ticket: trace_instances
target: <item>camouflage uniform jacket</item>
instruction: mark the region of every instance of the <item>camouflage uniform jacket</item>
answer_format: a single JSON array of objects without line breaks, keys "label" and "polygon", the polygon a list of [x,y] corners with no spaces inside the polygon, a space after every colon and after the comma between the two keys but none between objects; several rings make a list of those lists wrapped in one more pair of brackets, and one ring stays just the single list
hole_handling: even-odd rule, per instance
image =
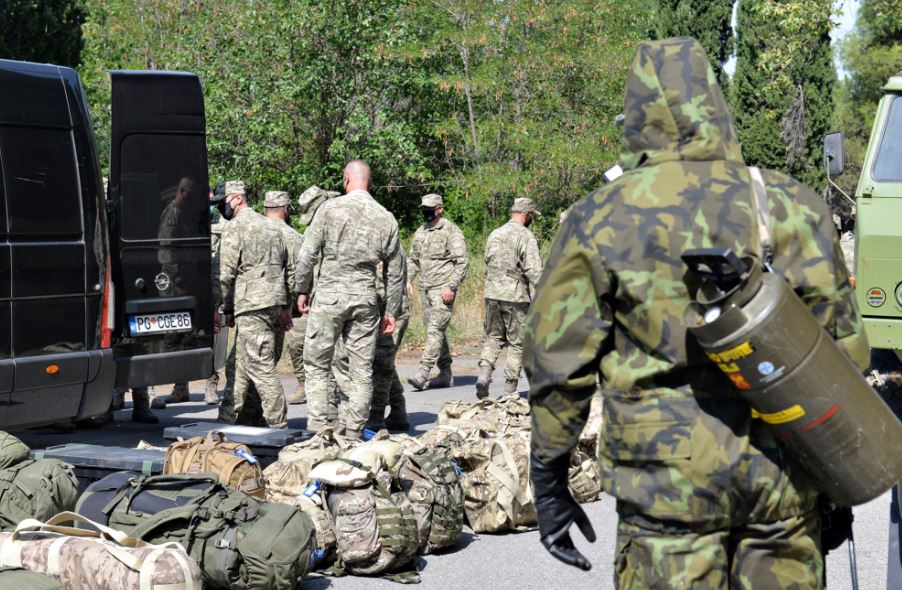
[{"label": "camouflage uniform jacket", "polygon": [[287,306],[289,302],[289,278],[295,271],[295,261],[289,256],[280,233],[265,217],[248,208],[243,210],[226,225],[222,232],[220,262],[220,280],[225,310],[232,311],[234,315],[275,306]]},{"label": "camouflage uniform jacket", "polygon": [[[401,302],[398,314],[395,318],[409,318],[410,312],[410,298],[407,292],[406,288],[401,288]],[[386,306],[384,283],[383,281],[377,281],[377,289],[378,301],[380,312],[384,314]],[[406,285],[407,279],[407,257],[402,245],[401,248],[401,263],[402,285]],[[382,276],[384,265],[381,262],[377,269],[377,276]]]},{"label": "camouflage uniform jacket", "polygon": [[[702,48],[692,39],[642,43],[627,80],[624,167],[627,171],[620,179],[593,192],[574,205],[557,233],[551,254],[527,320],[524,362],[529,379],[533,426],[533,452],[547,462],[565,455],[578,443],[599,374],[604,392],[604,430],[599,451],[605,490],[617,498],[621,518],[720,528],[743,522],[772,522],[812,510],[817,493],[792,458],[786,455],[728,381],[687,334],[682,317],[690,299],[680,253],[696,247],[730,247],[741,255],[756,255],[759,247],[751,184],[729,112]],[[765,170],[774,251],[773,268],[786,278],[816,318],[863,370],[867,365],[868,349],[827,206],[808,188],[782,173]]]},{"label": "camouflage uniform jacket", "polygon": [[410,255],[408,261],[409,281],[419,275],[421,290],[449,287],[456,290],[466,275],[469,265],[469,260],[464,235],[457,225],[443,216],[432,228],[425,223],[417,229],[413,238]]},{"label": "camouflage uniform jacket", "polygon": [[177,240],[197,235],[197,229],[191,227],[183,209],[177,205],[176,199],[172,199],[161,213],[158,234],[161,245],[158,254],[158,259],[163,271],[169,275],[175,289],[174,293],[180,293],[189,278],[187,275],[194,261],[191,250],[180,246]]},{"label": "camouflage uniform jacket", "polygon": [[533,233],[523,225],[514,221],[510,221],[492,232],[487,240],[485,259],[487,269],[484,298],[512,302],[530,302],[530,290],[535,290],[542,273],[542,262],[537,241]]},{"label": "camouflage uniform jacket", "polygon": [[225,226],[228,222],[218,211],[216,208],[211,208],[211,223],[210,227],[211,249],[212,290],[213,292],[214,312],[223,302],[220,281],[220,248],[222,232]]},{"label": "camouflage uniform jacket", "polygon": [[[296,267],[299,254],[304,241],[304,236],[287,223],[277,219],[272,219],[266,218],[280,233],[289,255]],[[295,273],[289,275],[290,292],[293,295],[298,292],[295,283]]]},{"label": "camouflage uniform jacket", "polygon": [[[375,303],[378,262],[385,262],[381,277],[386,293],[386,314],[397,318],[401,302],[402,281],[401,252],[398,236],[398,225],[393,215],[384,208],[366,191],[356,190],[345,195],[333,198],[322,205],[305,233],[305,238],[298,258],[296,283],[299,293],[309,293],[314,283],[318,292],[360,295],[373,294]],[[321,266],[314,277],[318,261]]]}]

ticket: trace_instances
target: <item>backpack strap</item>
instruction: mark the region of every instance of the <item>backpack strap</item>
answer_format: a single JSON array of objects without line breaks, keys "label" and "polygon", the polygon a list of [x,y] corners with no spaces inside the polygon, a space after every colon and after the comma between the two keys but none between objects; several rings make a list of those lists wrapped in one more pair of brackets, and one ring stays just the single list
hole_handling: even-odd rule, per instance
[{"label": "backpack strap", "polygon": [[766,269],[770,270],[770,266],[773,259],[773,246],[771,238],[769,210],[766,187],[760,169],[756,167],[748,167],[752,182],[753,194],[753,198],[752,202],[755,209],[758,227],[759,241],[762,261]]}]

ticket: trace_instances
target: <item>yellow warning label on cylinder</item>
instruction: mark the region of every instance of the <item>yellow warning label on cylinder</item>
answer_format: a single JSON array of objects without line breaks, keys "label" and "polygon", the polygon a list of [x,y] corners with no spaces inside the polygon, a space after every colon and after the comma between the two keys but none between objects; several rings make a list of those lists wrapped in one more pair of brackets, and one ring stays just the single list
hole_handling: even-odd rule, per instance
[{"label": "yellow warning label on cylinder", "polygon": [[728,363],[750,356],[755,352],[750,342],[747,341],[731,349],[715,353],[716,352],[706,352],[706,355],[713,361],[717,363]]},{"label": "yellow warning label on cylinder", "polygon": [[782,424],[794,421],[805,416],[805,409],[797,404],[786,409],[773,413],[760,413],[752,407],[752,418],[758,418],[769,424]]}]

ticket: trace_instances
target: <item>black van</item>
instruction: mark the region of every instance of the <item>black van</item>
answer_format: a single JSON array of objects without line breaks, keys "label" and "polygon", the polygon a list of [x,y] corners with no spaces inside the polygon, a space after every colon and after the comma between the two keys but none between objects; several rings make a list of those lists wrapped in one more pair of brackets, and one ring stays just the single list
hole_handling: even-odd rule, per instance
[{"label": "black van", "polygon": [[213,339],[208,190],[203,97],[199,78],[194,74],[175,72],[112,72],[112,124],[109,200],[105,199],[88,108],[77,72],[65,67],[0,60],[0,235],[0,428],[7,429],[88,417],[107,411],[114,386],[131,387],[206,378],[212,373]]}]

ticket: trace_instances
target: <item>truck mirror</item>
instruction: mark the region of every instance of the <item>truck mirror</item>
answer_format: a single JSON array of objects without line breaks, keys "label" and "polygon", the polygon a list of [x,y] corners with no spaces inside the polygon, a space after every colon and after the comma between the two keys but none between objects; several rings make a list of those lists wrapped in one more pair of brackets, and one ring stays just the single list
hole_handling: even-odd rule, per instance
[{"label": "truck mirror", "polygon": [[824,161],[827,174],[831,178],[841,175],[844,170],[844,159],[843,138],[841,132],[834,132],[827,134],[824,138]]}]

